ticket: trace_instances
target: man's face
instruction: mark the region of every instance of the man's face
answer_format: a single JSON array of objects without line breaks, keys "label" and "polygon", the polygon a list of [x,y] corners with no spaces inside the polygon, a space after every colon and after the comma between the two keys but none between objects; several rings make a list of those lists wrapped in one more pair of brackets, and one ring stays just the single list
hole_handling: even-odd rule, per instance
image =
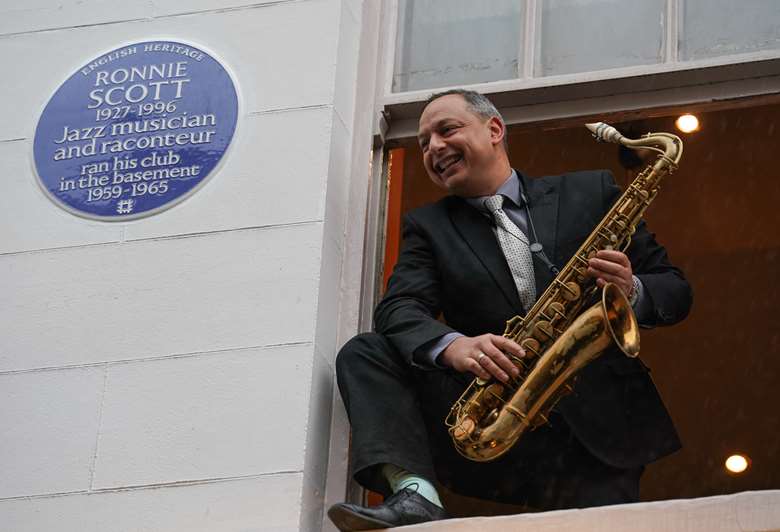
[{"label": "man's face", "polygon": [[454,94],[441,97],[428,104],[419,120],[418,141],[422,151],[424,167],[432,181],[437,185],[455,194],[466,197],[481,195],[492,192],[484,190],[494,178],[489,171],[495,166],[497,147],[503,140],[503,126],[497,118],[486,119],[472,112],[461,95]]}]

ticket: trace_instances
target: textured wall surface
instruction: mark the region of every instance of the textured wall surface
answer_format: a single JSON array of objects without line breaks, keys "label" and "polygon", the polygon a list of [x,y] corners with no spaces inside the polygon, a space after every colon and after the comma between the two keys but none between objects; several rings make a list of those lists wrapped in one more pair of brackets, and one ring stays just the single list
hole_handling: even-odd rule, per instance
[{"label": "textured wall surface", "polygon": [[780,490],[768,490],[694,499],[686,499],[545,512],[495,517],[480,517],[434,522],[410,526],[406,529],[410,532],[509,532],[614,532],[630,530],[640,532],[765,532],[780,530]]},{"label": "textured wall surface", "polygon": [[[320,529],[329,451],[333,397],[333,359],[337,348],[355,119],[354,107],[362,2],[330,0],[249,1],[113,0],[38,0],[0,7],[0,115],[0,295],[0,422],[4,427],[0,445],[0,528],[17,532],[51,530],[94,532],[133,530],[242,531]],[[202,189],[175,207],[153,217],[125,223],[96,222],[69,215],[46,198],[37,185],[31,163],[32,140],[39,113],[55,89],[84,62],[125,43],[154,39],[184,40],[214,54],[231,72],[240,95],[238,128],[221,167]]]}]

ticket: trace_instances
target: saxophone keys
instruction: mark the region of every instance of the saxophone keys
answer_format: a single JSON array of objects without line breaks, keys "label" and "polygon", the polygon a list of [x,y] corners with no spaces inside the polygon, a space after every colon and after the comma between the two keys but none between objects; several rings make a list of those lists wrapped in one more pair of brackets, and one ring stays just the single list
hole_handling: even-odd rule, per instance
[{"label": "saxophone keys", "polygon": [[540,343],[534,338],[526,338],[519,344],[527,353],[529,352],[536,356],[540,356]]},{"label": "saxophone keys", "polygon": [[561,293],[562,297],[567,301],[575,301],[581,298],[581,289],[579,285],[572,281],[560,284],[563,289]]},{"label": "saxophone keys", "polygon": [[476,424],[471,417],[465,417],[455,426],[451,430],[452,437],[457,441],[461,442],[466,440],[469,438],[476,428]]},{"label": "saxophone keys", "polygon": [[548,304],[547,310],[553,314],[560,319],[565,319],[566,315],[564,311],[564,306],[559,302],[555,301]]},{"label": "saxophone keys", "polygon": [[606,240],[613,243],[617,242],[618,238],[616,234],[607,227],[603,227],[599,234]]},{"label": "saxophone keys", "polygon": [[511,354],[507,353],[507,355],[515,366],[520,370],[521,376],[514,378],[510,378],[511,385],[515,387],[522,382],[521,377],[523,373],[527,373],[530,369],[530,366],[521,358]]},{"label": "saxophone keys", "polygon": [[493,405],[506,402],[503,397],[504,389],[504,385],[496,383],[489,386],[486,390],[487,398],[491,400],[485,404],[489,404]]},{"label": "saxophone keys", "polygon": [[549,321],[541,320],[534,325],[534,335],[537,339],[541,339],[542,341],[546,341],[553,338],[554,331],[552,326]]}]

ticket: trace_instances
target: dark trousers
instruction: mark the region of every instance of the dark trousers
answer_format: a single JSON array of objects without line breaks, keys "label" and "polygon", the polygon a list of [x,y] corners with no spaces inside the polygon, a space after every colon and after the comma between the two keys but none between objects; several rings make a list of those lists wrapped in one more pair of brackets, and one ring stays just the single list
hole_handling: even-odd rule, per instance
[{"label": "dark trousers", "polygon": [[341,350],[337,359],[338,384],[352,427],[351,457],[355,480],[366,488],[387,495],[390,489],[381,473],[381,464],[391,463],[424,477],[442,483],[457,494],[544,510],[584,507],[636,502],[639,496],[639,480],[644,468],[620,469],[601,462],[585,449],[573,435],[563,419],[553,411],[550,417],[551,423],[528,433],[503,457],[489,463],[476,463],[461,457],[454,448],[443,422],[449,410],[473,377],[450,370],[429,370],[410,366],[382,334],[368,333],[353,338]]}]

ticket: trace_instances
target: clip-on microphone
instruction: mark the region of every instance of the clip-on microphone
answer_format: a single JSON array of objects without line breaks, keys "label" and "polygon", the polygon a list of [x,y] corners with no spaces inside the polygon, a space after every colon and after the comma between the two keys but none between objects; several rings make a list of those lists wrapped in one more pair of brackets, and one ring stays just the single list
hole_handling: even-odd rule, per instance
[{"label": "clip-on microphone", "polygon": [[520,182],[521,189],[520,193],[524,206],[533,238],[533,242],[529,245],[531,253],[537,257],[547,266],[551,273],[556,277],[559,273],[559,269],[549,260],[544,251],[543,246],[539,241],[535,229],[529,206],[529,202],[524,190],[523,183]]}]

